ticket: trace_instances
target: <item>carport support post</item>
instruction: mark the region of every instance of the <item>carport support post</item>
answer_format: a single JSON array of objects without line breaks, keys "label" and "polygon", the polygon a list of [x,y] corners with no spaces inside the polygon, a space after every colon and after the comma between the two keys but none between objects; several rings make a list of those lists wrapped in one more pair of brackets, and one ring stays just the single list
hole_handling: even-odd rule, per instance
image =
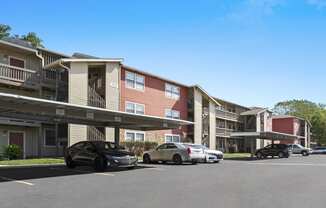
[{"label": "carport support post", "polygon": [[120,128],[119,127],[115,127],[114,130],[114,140],[115,144],[119,145],[120,141]]},{"label": "carport support post", "polygon": [[254,144],[256,140],[255,138],[250,138],[250,148],[251,152],[250,150],[251,156],[252,160],[254,157]]}]

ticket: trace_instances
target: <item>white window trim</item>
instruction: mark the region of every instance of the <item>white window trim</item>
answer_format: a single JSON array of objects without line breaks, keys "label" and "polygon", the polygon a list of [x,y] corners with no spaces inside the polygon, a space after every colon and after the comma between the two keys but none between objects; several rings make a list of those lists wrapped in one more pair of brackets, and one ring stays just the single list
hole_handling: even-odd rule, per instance
[{"label": "white window trim", "polygon": [[[165,144],[167,142],[166,137],[169,136],[174,137],[178,137],[179,139],[179,141],[175,143],[181,143],[181,136],[178,134],[165,134],[164,141],[165,139]],[[172,140],[172,142],[173,142],[173,141]]]},{"label": "white window trim", "polygon": [[[166,116],[166,115],[168,111],[171,111],[172,115],[171,119],[172,118],[173,119],[180,119],[181,117],[181,112],[180,111],[168,108],[166,108],[165,111],[165,116],[166,118],[171,118],[169,117]],[[178,118],[174,118],[173,115],[173,112],[178,112],[179,116]]]},{"label": "white window trim", "polygon": [[[125,71],[125,86],[126,88],[138,91],[143,92],[145,91],[146,81],[145,76],[134,72],[129,71]],[[127,74],[129,73],[134,74],[135,76],[135,81],[134,79],[135,85],[135,87],[131,87],[127,85]],[[138,76],[143,77],[144,83],[144,88],[142,89],[138,89],[136,86],[136,77]]]},{"label": "white window trim", "polygon": [[[127,130],[125,130],[125,139],[123,140],[128,141],[129,141],[131,140],[127,140],[127,133],[131,133],[134,134],[135,137],[133,138],[136,139],[136,134],[138,133],[139,134],[143,134],[144,136],[144,141],[143,142],[147,141],[146,140],[146,132],[142,131]],[[135,139],[134,141],[136,141]]]},{"label": "white window trim", "polygon": [[[145,104],[138,103],[129,101],[126,101],[125,104],[125,112],[127,112],[127,104],[133,104],[134,106],[134,113],[132,114],[141,115],[145,115],[145,111],[146,113],[145,108]],[[136,106],[139,105],[143,106],[144,110],[144,114],[137,114],[136,111]],[[130,113],[129,111],[128,113]]]},{"label": "white window trim", "polygon": [[[181,96],[181,90],[179,86],[168,83],[165,83],[165,97],[170,98],[168,99],[179,100]],[[173,87],[175,87],[179,89],[179,97],[177,98],[172,97],[174,96],[169,96],[167,91],[166,88],[167,90],[167,85],[169,85]]]},{"label": "white window trim", "polygon": [[[10,64],[10,60],[11,58],[19,60],[24,62],[24,66],[23,69],[26,69],[26,60],[24,59],[13,56],[8,56],[8,65],[12,66]],[[20,68],[19,66],[18,68]]]},{"label": "white window trim", "polygon": [[[56,148],[56,145],[46,145],[46,130],[50,130],[57,131],[55,129],[51,128],[44,128],[43,137],[43,143],[44,141],[43,145],[44,147],[49,148]],[[60,144],[59,145],[60,147]]]},{"label": "white window trim", "polygon": [[8,132],[7,139],[7,143],[9,146],[10,142],[10,133],[23,133],[23,157],[25,160],[26,156],[26,139],[25,135],[26,135],[25,131],[19,131],[9,130]]}]

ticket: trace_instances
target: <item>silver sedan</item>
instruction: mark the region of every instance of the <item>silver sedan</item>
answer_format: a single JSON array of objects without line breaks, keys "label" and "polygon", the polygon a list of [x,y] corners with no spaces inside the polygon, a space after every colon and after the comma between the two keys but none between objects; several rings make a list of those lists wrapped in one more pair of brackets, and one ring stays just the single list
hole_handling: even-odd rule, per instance
[{"label": "silver sedan", "polygon": [[195,149],[190,146],[186,144],[178,143],[164,143],[153,150],[145,152],[143,155],[143,162],[149,164],[149,163],[161,161],[162,162],[168,162],[170,161],[175,163],[176,164],[181,164],[184,162],[190,162],[194,164],[204,159],[205,155],[202,149]]}]

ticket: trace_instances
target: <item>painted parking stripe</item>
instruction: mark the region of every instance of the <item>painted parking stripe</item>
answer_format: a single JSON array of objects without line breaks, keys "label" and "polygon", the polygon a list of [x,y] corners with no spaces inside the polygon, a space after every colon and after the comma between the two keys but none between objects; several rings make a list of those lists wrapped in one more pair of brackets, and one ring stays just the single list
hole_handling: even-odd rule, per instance
[{"label": "painted parking stripe", "polygon": [[326,167],[326,164],[319,164],[315,163],[317,164],[311,163],[265,163],[255,162],[251,162],[253,163],[248,163],[246,164],[255,165],[268,165],[283,166],[307,166]]},{"label": "painted parking stripe", "polygon": [[114,174],[108,173],[98,173],[90,171],[80,170],[76,169],[72,169],[58,168],[49,168],[52,170],[57,170],[66,171],[70,171],[82,173],[89,173],[97,175],[108,176],[115,176]]},{"label": "painted parking stripe", "polygon": [[1,176],[0,175],[0,179],[7,180],[5,181],[10,181],[20,184],[22,184],[30,186],[34,186],[34,184],[32,183],[20,180],[18,180],[14,179]]},{"label": "painted parking stripe", "polygon": [[154,168],[148,168],[147,170],[161,171],[165,171],[167,169],[152,167]]}]

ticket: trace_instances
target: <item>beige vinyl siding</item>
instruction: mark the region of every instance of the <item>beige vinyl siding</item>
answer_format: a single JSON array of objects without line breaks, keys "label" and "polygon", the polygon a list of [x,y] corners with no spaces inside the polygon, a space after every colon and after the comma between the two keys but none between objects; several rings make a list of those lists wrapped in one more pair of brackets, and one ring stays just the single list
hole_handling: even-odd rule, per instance
[{"label": "beige vinyl siding", "polygon": [[41,69],[41,65],[42,65],[41,59],[36,56],[35,53],[22,51],[18,50],[14,50],[11,48],[0,46],[0,63],[7,64],[9,65],[9,58],[10,56],[25,60],[25,68],[28,69],[38,71]]},{"label": "beige vinyl siding", "polygon": [[25,132],[25,153],[26,157],[36,157],[38,154],[37,147],[38,149],[38,134],[39,128],[37,127],[30,127],[2,125],[0,125],[0,153],[3,153],[3,148],[8,144],[9,132],[12,131],[20,131]]}]

